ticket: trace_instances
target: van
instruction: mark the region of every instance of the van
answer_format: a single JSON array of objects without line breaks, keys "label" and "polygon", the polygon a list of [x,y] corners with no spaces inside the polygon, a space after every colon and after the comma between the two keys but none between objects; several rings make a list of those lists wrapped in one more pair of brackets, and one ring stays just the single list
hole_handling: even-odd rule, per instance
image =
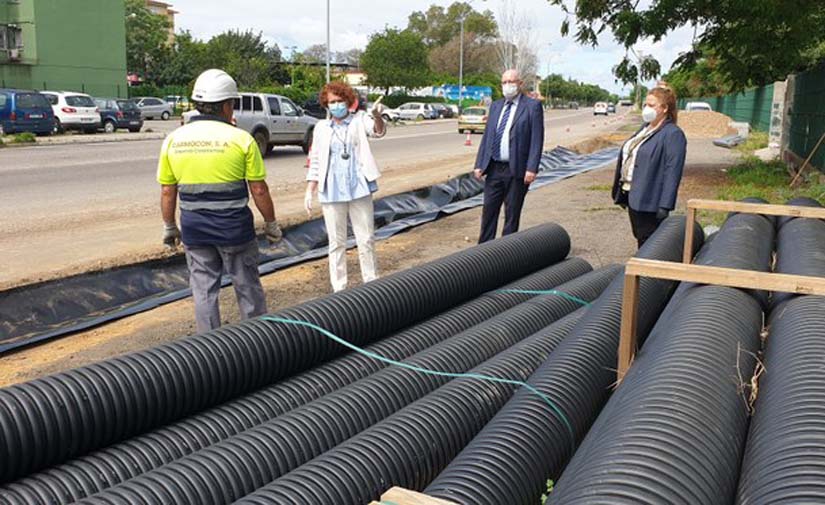
[{"label": "van", "polygon": [[253,135],[263,156],[269,154],[275,146],[301,146],[304,152],[308,154],[311,143],[313,131],[318,119],[306,115],[303,110],[287,98],[279,95],[256,93],[240,93],[241,97],[234,102],[234,116],[238,127]]},{"label": "van", "polygon": [[48,135],[52,133],[54,128],[54,116],[52,108],[46,97],[36,91],[7,89],[0,89],[0,133],[10,134],[24,132],[29,132],[41,135]]}]

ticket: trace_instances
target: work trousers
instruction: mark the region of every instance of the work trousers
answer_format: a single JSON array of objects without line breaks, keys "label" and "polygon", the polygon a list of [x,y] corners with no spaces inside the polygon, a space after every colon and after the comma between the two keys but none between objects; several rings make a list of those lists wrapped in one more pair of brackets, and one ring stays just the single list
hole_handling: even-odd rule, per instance
[{"label": "work trousers", "polygon": [[630,219],[632,232],[637,241],[638,247],[641,248],[644,243],[653,235],[664,218],[658,218],[656,212],[638,212],[628,207],[629,219]]},{"label": "work trousers", "polygon": [[369,282],[378,278],[374,239],[374,216],[373,201],[371,195],[347,202],[333,203],[323,203],[322,208],[329,241],[329,266],[330,278],[333,290],[337,292],[347,288],[347,268],[346,255],[348,232],[347,219],[349,215],[357,245],[362,278],[364,283]]},{"label": "work trousers", "polygon": [[185,246],[185,253],[190,275],[190,286],[192,290],[195,306],[195,315],[198,332],[204,332],[219,327],[221,323],[219,304],[219,294],[222,275],[225,273],[230,276],[234,288],[241,317],[245,319],[266,314],[266,302],[258,271],[258,243],[254,240],[245,244],[234,246]]},{"label": "work trousers", "polygon": [[523,178],[511,176],[508,163],[492,162],[486,173],[484,196],[479,243],[485,242],[495,239],[500,211],[503,203],[505,210],[505,221],[502,235],[505,236],[517,232],[520,224],[520,216],[522,211],[524,200],[529,188],[524,182]]}]

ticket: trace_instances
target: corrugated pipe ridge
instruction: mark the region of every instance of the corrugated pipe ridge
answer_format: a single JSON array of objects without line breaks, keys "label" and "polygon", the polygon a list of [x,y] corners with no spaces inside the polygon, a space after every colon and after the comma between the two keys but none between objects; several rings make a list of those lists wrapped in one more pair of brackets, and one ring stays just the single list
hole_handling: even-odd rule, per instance
[{"label": "corrugated pipe ridge", "polygon": [[[14,504],[38,505],[70,503],[142,474],[265,422],[385,368],[386,364],[356,352],[337,359],[285,381],[232,401],[174,424],[140,436],[26,478],[0,490]],[[532,298],[535,294],[510,292],[506,290],[549,290],[591,271],[591,266],[583,259],[573,258],[540,271],[441,314],[366,348],[370,351],[393,360],[402,360]]]},{"label": "corrugated pipe ridge", "polygon": [[[166,503],[202,505],[231,503],[348,439],[448,382],[449,378],[423,374],[400,367],[390,367],[258,426],[86,499],[80,503]],[[485,321],[407,359],[403,363],[427,369],[453,373],[462,373],[484,362],[542,328],[579,308],[582,304],[558,295],[542,295],[529,300],[489,320]],[[584,300],[594,300],[618,272],[618,267],[608,267],[561,285],[557,290]]]},{"label": "corrugated pipe ridge", "polygon": [[[472,438],[511,396],[516,387],[506,384],[463,378],[453,381],[381,422],[254,493],[236,502],[240,504],[341,505],[362,505],[379,497],[394,484],[411,489],[423,489],[438,473]],[[567,316],[476,368],[471,372],[501,378],[524,381],[567,335],[586,309],[580,309],[575,313]],[[544,412],[548,419],[555,415],[548,405]]]},{"label": "corrugated pipe ridge", "polygon": [[[825,297],[801,296],[790,300],[775,309],[770,319],[770,329],[764,357],[765,372],[760,381],[755,410],[748,436],[736,503],[740,505],[787,505],[825,503]],[[789,222],[783,229],[793,225]]]},{"label": "corrugated pipe ridge", "polygon": [[[621,319],[623,276],[619,276],[611,285],[543,365],[534,373],[529,382],[558,405],[573,427],[574,441],[565,425],[558,417],[547,418],[544,401],[524,390],[518,392],[486,427],[426,489],[427,494],[466,505],[537,504],[548,478],[556,478],[572,455],[572,450],[585,435],[609,396],[610,387],[616,380],[615,370]],[[643,258],[677,261],[681,255],[684,233],[684,218],[673,217],[667,220],[636,255]],[[640,288],[639,332],[644,335],[653,326],[675,287],[675,283],[643,279]],[[697,248],[701,243],[701,234],[697,231]]]},{"label": "corrugated pipe ridge", "polygon": [[[199,335],[0,390],[0,482],[4,482],[160,426],[287,377],[342,354],[344,348],[308,328],[289,327],[257,318]],[[548,224],[477,246],[416,268],[278,312],[279,317],[313,322],[361,346],[567,257],[570,245],[569,236],[559,225]]]},{"label": "corrugated pipe ridge", "polygon": [[[777,241],[776,260],[774,269],[777,273],[825,277],[825,221],[807,218],[792,218],[785,222],[778,232]],[[771,298],[771,306],[775,307],[794,296],[793,294],[773,292]],[[787,203],[792,204],[793,200]]]},{"label": "corrugated pipe ridge", "polygon": [[550,494],[548,504],[579,505],[583,504],[650,505],[674,504],[715,505],[730,503],[734,497],[748,422],[748,408],[741,384],[747,382],[754,371],[755,355],[759,348],[763,314],[759,303],[745,292],[727,287],[703,286],[688,290],[670,320],[662,320],[654,329],[650,338]]},{"label": "corrugated pipe ridge", "polygon": [[[822,207],[819,201],[812,198],[806,197],[796,197],[786,202],[786,206],[787,205],[810,207]],[[786,224],[798,218],[790,216],[777,216],[777,228],[780,229]]]}]

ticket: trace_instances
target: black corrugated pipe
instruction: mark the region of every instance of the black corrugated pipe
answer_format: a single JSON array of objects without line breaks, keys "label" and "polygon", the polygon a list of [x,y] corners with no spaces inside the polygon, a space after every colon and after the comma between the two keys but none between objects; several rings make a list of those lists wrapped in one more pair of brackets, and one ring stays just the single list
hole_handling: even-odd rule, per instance
[{"label": "black corrugated pipe", "polygon": [[686,292],[671,318],[659,322],[623,381],[588,434],[549,496],[548,505],[616,504],[653,505],[671,504],[716,505],[731,503],[734,498],[748,422],[748,405],[743,388],[753,373],[762,325],[762,311],[758,302],[745,292],[732,288],[713,286],[698,286]]},{"label": "black corrugated pipe", "polygon": [[775,308],[770,320],[770,329],[764,358],[765,372],[759,383],[758,395],[747,441],[736,503],[740,505],[787,505],[825,503],[825,386],[825,297],[804,296],[795,298]]},{"label": "black corrugated pipe", "polygon": [[[357,353],[352,353],[285,381],[181,421],[28,477],[0,490],[14,504],[37,505],[53,505],[70,503],[142,474],[267,421],[385,368],[386,364]],[[511,290],[549,290],[591,271],[590,265],[582,259],[574,258],[547,268],[434,317],[366,348],[370,352],[395,360],[402,360],[532,298],[536,294],[517,292]]]},{"label": "black corrugated pipe", "polygon": [[[798,206],[813,207],[821,207],[820,202],[812,198],[806,197],[796,197],[786,202],[786,205]],[[790,216],[779,216],[776,221],[777,223],[777,228],[780,229],[786,224],[798,218]]]},{"label": "black corrugated pipe", "polygon": [[[777,273],[825,277],[825,221],[807,218],[790,218],[779,230],[777,236],[776,262],[774,268]],[[794,296],[794,294],[774,292],[771,297],[771,306],[775,307]]]},{"label": "black corrugated pipe", "polygon": [[[450,377],[428,375],[395,365],[267,422],[81,501],[90,504],[121,503],[166,503],[202,505],[231,503],[378,422],[446,383]],[[608,267],[561,285],[557,290],[569,296],[549,295],[538,296],[403,361],[407,365],[453,373],[462,373],[492,357],[563,316],[576,310],[582,304],[570,298],[594,300],[618,272],[618,267]]]},{"label": "black corrugated pipe", "polygon": [[[155,428],[261,387],[340,355],[344,348],[308,328],[293,327],[255,319],[159,346],[0,390],[0,483]],[[569,236],[559,225],[545,224],[364,285],[277,312],[280,317],[310,321],[363,346],[391,333],[565,258],[569,250]]]},{"label": "black corrugated pipe", "polygon": [[[362,505],[380,497],[382,493],[394,485],[421,490],[472,438],[511,396],[516,386],[467,378],[455,380],[358,435],[254,493],[236,502],[240,504],[341,505]],[[476,374],[519,381],[524,381],[565,337],[582,314],[580,310],[540,331],[519,344],[472,370]],[[544,412],[548,420],[555,415],[548,403]]]},{"label": "black corrugated pipe", "polygon": [[[530,383],[559,406],[573,427],[572,439],[568,427],[557,417],[547,418],[544,401],[527,391],[520,391],[472,442],[426,490],[427,494],[468,505],[537,504],[547,479],[557,476],[572,455],[572,450],[585,435],[609,396],[610,388],[616,380],[615,370],[620,329],[623,288],[623,276],[614,281],[562,343],[530,379]],[[641,258],[678,261],[682,252],[684,233],[684,217],[674,217],[667,220],[636,255]],[[642,279],[640,289],[639,331],[642,338],[655,323],[675,287],[675,283]],[[696,248],[701,245],[701,230],[695,229]]]}]

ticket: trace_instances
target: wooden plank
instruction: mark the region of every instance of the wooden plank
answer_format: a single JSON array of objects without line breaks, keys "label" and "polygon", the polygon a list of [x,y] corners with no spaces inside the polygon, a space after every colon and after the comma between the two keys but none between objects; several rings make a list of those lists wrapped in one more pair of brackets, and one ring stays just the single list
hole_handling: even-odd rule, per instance
[{"label": "wooden plank", "polygon": [[394,487],[387,491],[382,497],[380,502],[373,501],[370,505],[458,505],[452,502],[428,496],[423,494],[398,487]]},{"label": "wooden plank", "polygon": [[766,215],[798,217],[820,219],[825,219],[825,208],[820,208],[784,205],[762,204],[714,200],[692,199],[688,201],[688,208],[718,211],[746,213]]},{"label": "wooden plank", "polygon": [[620,383],[630,367],[636,352],[637,340],[637,319],[639,295],[639,278],[636,274],[628,273],[626,269],[623,293],[622,308],[622,316],[620,338],[618,352],[617,375],[617,383]]},{"label": "wooden plank", "polygon": [[693,259],[694,237],[694,231],[696,220],[696,209],[690,206],[688,206],[687,210],[685,228],[685,233],[683,257],[683,262],[687,264],[691,264]]},{"label": "wooden plank", "polygon": [[720,285],[745,289],[753,289],[809,295],[825,295],[825,278],[784,274],[760,272],[727,268],[715,267],[633,258],[627,262],[625,272],[629,275],[703,284]]}]

